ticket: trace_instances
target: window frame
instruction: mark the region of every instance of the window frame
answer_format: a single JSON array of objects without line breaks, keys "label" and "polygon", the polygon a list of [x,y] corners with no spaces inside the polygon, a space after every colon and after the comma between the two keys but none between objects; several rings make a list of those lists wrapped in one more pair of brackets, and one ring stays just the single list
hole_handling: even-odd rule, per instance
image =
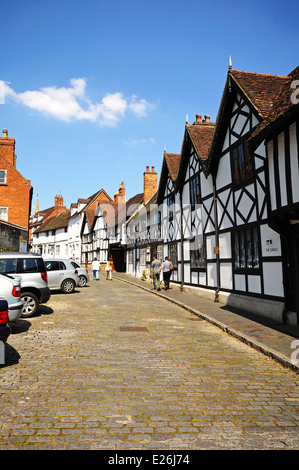
[{"label": "window frame", "polygon": [[[7,170],[3,169],[0,169],[0,185],[6,185],[7,183]],[[1,175],[2,171],[4,175],[4,181],[1,181]]]},{"label": "window frame", "polygon": [[172,264],[174,268],[177,268],[178,260],[178,253],[177,248],[177,244],[176,242],[174,243],[169,243],[168,246],[168,259]]},{"label": "window frame", "polygon": [[206,240],[204,236],[194,239],[190,242],[190,268],[193,270],[206,270],[207,255],[206,254]]},{"label": "window frame", "polygon": [[[0,220],[8,221],[8,216],[9,208],[5,206],[0,206]],[[3,219],[1,216],[2,209],[3,210],[5,209],[6,211],[6,215]]]},{"label": "window frame", "polygon": [[259,231],[258,227],[252,227],[248,228],[245,228],[242,230],[235,231],[233,234],[233,268],[235,272],[243,272],[247,271],[256,273],[260,272],[261,268],[261,261],[262,259],[260,247],[260,242]]},{"label": "window frame", "polygon": [[233,146],[230,152],[231,157],[232,179],[234,185],[238,186],[244,183],[249,181],[253,178],[255,169],[254,164],[254,156],[249,150],[246,141],[242,141]]},{"label": "window frame", "polygon": [[195,210],[196,206],[196,205],[200,204],[200,180],[198,172],[197,174],[193,176],[190,180],[189,186],[190,190],[190,201],[191,211]]},{"label": "window frame", "polygon": [[176,194],[172,193],[167,196],[167,214],[168,220],[169,222],[173,221],[174,217],[174,213],[173,209],[175,204],[175,195]]}]

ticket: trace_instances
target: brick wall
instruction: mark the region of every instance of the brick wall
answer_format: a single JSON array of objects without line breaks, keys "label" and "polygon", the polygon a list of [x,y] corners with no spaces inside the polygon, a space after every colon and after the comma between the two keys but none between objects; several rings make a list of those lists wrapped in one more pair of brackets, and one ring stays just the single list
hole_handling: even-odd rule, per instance
[{"label": "brick wall", "polygon": [[4,184],[0,184],[0,207],[8,207],[8,222],[21,226],[28,230],[29,226],[29,217],[31,208],[32,188],[29,180],[25,179],[18,171],[15,167],[16,159],[14,152],[15,140],[7,137],[7,131],[3,130],[3,137],[0,137],[0,169],[6,170],[6,181]]}]

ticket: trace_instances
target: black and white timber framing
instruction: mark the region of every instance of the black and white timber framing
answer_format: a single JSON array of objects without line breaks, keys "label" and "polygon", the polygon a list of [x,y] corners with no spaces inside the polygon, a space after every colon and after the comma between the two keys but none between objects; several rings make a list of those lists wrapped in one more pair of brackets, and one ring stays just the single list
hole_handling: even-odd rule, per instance
[{"label": "black and white timber framing", "polygon": [[[298,105],[286,106],[286,115],[280,116],[279,123],[274,125],[276,118],[268,109],[278,91],[288,87],[289,77],[245,73],[229,70],[216,123],[196,122],[192,125],[186,124],[180,156],[174,154],[164,155],[159,186],[155,200],[151,208],[144,208],[142,225],[138,212],[127,224],[127,272],[139,276],[144,269],[149,270],[153,253],[161,259],[168,255],[175,267],[171,281],[178,283],[186,290],[191,289],[210,298],[282,321],[289,321],[298,325],[299,305],[299,140]],[[268,99],[262,95],[263,84],[273,90]],[[211,138],[200,132],[208,127],[213,127]],[[171,165],[179,156],[179,164],[175,173]],[[156,221],[154,238],[151,220]],[[138,265],[134,262],[138,257]]]}]

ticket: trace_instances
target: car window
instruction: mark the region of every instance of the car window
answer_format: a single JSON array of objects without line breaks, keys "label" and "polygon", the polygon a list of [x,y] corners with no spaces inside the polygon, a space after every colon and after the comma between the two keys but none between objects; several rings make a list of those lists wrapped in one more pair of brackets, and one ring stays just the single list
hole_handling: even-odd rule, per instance
[{"label": "car window", "polygon": [[16,271],[16,259],[13,259],[10,258],[6,259],[0,259],[0,272],[2,273],[6,273],[8,274],[17,272]]},{"label": "car window", "polygon": [[63,262],[59,262],[59,264],[60,268],[58,269],[62,270],[66,270],[66,267],[64,263]]},{"label": "car window", "polygon": [[38,263],[37,258],[19,258],[17,264],[17,272],[20,273],[28,273],[39,272]]},{"label": "car window", "polygon": [[47,261],[46,263],[46,267],[47,271],[56,271],[61,269],[60,267],[60,263],[57,261]]},{"label": "car window", "polygon": [[72,261],[71,262],[72,266],[75,268],[80,268],[80,267],[76,262]]}]

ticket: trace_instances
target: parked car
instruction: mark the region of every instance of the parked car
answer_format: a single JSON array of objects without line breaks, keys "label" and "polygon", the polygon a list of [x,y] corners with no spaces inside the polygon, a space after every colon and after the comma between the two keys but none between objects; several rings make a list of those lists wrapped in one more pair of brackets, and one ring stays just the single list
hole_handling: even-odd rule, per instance
[{"label": "parked car", "polygon": [[4,344],[7,340],[7,339],[11,332],[11,330],[8,324],[8,304],[6,300],[2,298],[0,298],[0,339]]},{"label": "parked car", "polygon": [[23,307],[23,303],[21,297],[21,277],[19,276],[12,277],[6,274],[0,274],[0,291],[1,295],[8,303],[8,312],[9,322],[13,322],[17,321],[20,317],[22,313]]},{"label": "parked car", "polygon": [[69,293],[73,292],[75,288],[79,285],[79,278],[77,269],[72,265],[71,260],[67,259],[45,259],[45,263],[47,271],[48,279],[48,283],[50,290],[60,290],[64,293]]},{"label": "parked car", "polygon": [[23,303],[22,317],[31,317],[36,313],[41,303],[46,303],[50,297],[50,290],[47,283],[47,273],[44,261],[40,255],[32,253],[6,252],[2,252],[0,255],[0,273],[8,274],[12,277],[21,276],[21,296]]},{"label": "parked car", "polygon": [[88,270],[76,262],[75,261],[71,261],[71,263],[75,269],[77,269],[79,277],[79,286],[84,288],[89,281],[89,277]]}]

